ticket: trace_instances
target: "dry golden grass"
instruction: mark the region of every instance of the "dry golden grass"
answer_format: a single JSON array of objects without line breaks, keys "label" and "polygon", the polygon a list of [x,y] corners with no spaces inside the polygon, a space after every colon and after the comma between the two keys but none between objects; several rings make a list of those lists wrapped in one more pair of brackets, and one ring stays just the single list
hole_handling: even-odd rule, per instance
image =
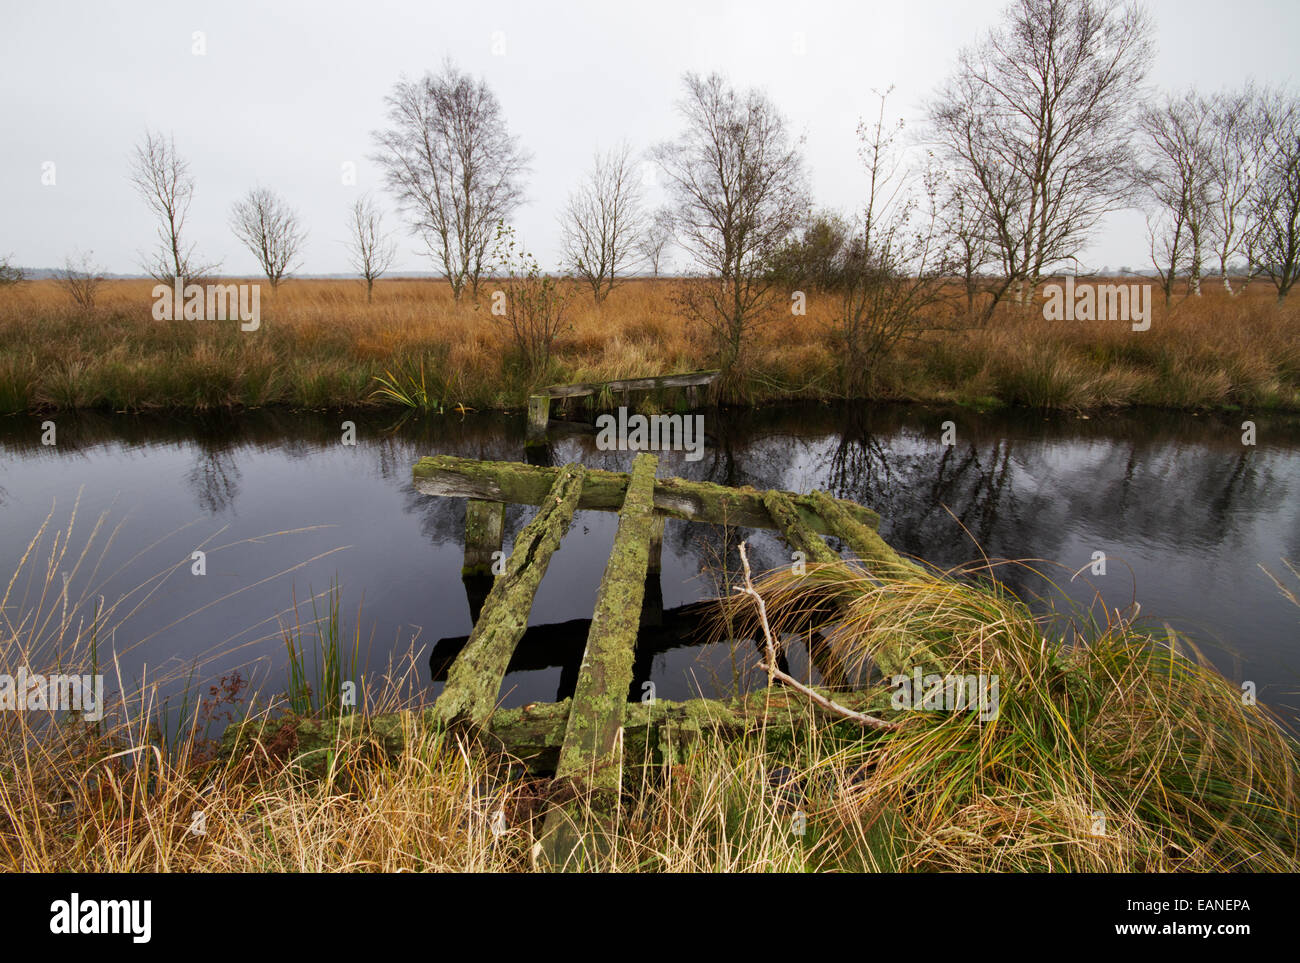
[{"label": "dry golden grass", "polygon": [[[923,640],[927,672],[996,673],[1002,682],[997,717],[979,722],[968,712],[897,712],[900,729],[886,734],[824,719],[795,731],[758,728],[739,737],[704,735],[673,762],[627,760],[622,793],[613,809],[577,799],[576,817],[600,838],[598,869],[622,871],[1295,871],[1300,864],[1300,748],[1265,707],[1244,704],[1239,689],[1205,663],[1180,655],[1168,641],[1122,621],[1096,627],[1086,645],[1047,644],[1042,623],[1005,591],[919,573],[881,583],[838,563],[770,574],[758,586],[779,633],[833,594],[847,603],[835,646],[849,660],[872,657],[901,638]],[[108,697],[101,723],[39,711],[0,711],[0,872],[529,871],[540,868],[536,852],[549,802],[565,785],[526,775],[457,732],[421,727],[405,714],[402,749],[391,759],[357,735],[337,735],[323,765],[299,766],[280,698],[260,703],[267,736],[223,760],[214,756],[201,724],[242,707],[238,686],[218,685],[183,724],[161,722],[158,678],[135,684],[96,660],[95,639],[109,636],[127,603],[103,607],[92,594],[63,599],[56,574],[86,554],[69,547],[69,526],[34,540],[0,598],[0,665],[49,672],[106,672]],[[414,654],[360,685],[370,713],[412,705],[420,688]]]},{"label": "dry golden grass", "polygon": [[[273,297],[265,285],[260,330],[242,334],[236,322],[153,321],[150,281],[106,281],[91,317],[78,312],[52,280],[0,288],[0,411],[101,407],[122,410],[285,404],[313,408],[370,404],[380,374],[425,371],[440,402],[485,407],[521,407],[532,384],[622,378],[711,367],[715,359],[699,326],[681,315],[673,280],[627,282],[599,306],[575,286],[550,369],[530,379],[510,355],[508,335],[484,302],[456,304],[446,283],[433,280],[381,280],[369,305],[360,282],[335,280],[289,281]],[[1075,408],[1144,404],[1184,407],[1234,406],[1300,408],[1300,302],[1277,305],[1271,288],[1257,282],[1235,299],[1211,282],[1200,298],[1180,297],[1170,309],[1155,305],[1151,330],[1133,333],[1125,322],[1045,322],[1039,301],[1024,311],[1004,305],[985,326],[965,325],[955,304],[939,308],[930,328],[894,350],[877,374],[877,396],[892,399]],[[758,328],[746,353],[733,402],[840,397],[839,354],[831,336],[835,300],[812,293],[806,316],[777,315]]]}]

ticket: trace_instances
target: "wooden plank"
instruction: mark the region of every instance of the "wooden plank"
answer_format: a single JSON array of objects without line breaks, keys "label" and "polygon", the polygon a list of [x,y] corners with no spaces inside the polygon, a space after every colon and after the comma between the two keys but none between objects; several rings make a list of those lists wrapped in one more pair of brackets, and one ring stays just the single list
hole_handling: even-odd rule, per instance
[{"label": "wooden plank", "polygon": [[[446,497],[463,497],[511,503],[538,505],[547,495],[560,469],[512,462],[486,462],[446,455],[424,457],[413,467],[413,487],[425,494]],[[765,529],[777,528],[760,492],[750,487],[736,488],[670,477],[655,482],[654,501],[656,512],[666,517],[698,522]],[[579,510],[617,511],[625,499],[629,476],[625,473],[587,469],[578,506]],[[831,533],[810,496],[784,492],[794,506],[802,526],[821,535]],[[878,528],[879,516],[868,508],[840,499],[838,503],[851,519],[871,528]]]},{"label": "wooden plank", "polygon": [[763,504],[768,510],[775,525],[783,534],[787,542],[794,548],[803,553],[806,561],[817,563],[828,563],[840,561],[839,555],[828,547],[817,533],[811,531],[804,525],[792,500],[788,494],[778,490],[767,490],[762,497]]},{"label": "wooden plank", "polygon": [[[624,748],[627,766],[653,766],[682,761],[689,746],[705,734],[715,733],[730,739],[764,727],[769,737],[785,740],[808,725],[824,727],[835,720],[816,710],[804,695],[785,689],[762,689],[735,700],[693,699],[681,702],[659,699],[652,703],[628,702],[625,715]],[[320,718],[259,718],[230,724],[223,734],[219,753],[226,759],[248,751],[255,741],[274,739],[283,746],[286,733],[292,733],[296,764],[310,770],[324,770],[343,739],[364,739],[387,757],[396,757],[403,751],[407,735],[442,725],[434,708],[368,716],[360,713]],[[496,711],[481,734],[486,746],[506,750],[535,775],[554,774],[566,730],[572,700],[559,701]],[[854,710],[890,718],[898,713],[890,707],[890,694],[879,689],[840,693],[818,688],[819,692]],[[846,735],[861,739],[862,729],[854,722],[842,722]]]},{"label": "wooden plank", "polygon": [[445,723],[470,722],[482,726],[493,711],[509,660],[525,630],[536,590],[545,574],[551,556],[558,547],[576,509],[583,486],[584,466],[574,463],[556,471],[555,481],[536,517],[519,533],[503,573],[495,579],[468,643],[449,670],[447,683],[433,709]]},{"label": "wooden plank", "polygon": [[[640,620],[654,516],[652,499],[657,458],[643,453],[636,458],[611,553],[602,578],[556,769],[556,779],[566,780],[578,793],[591,791],[601,794],[590,809],[604,825],[620,788],[622,765],[622,738],[628,691],[633,675],[634,652]],[[551,866],[564,867],[583,857],[591,834],[577,822],[581,808],[561,803],[548,812],[542,831],[542,853]]]},{"label": "wooden plank", "polygon": [[814,505],[833,535],[843,540],[858,557],[873,573],[883,576],[912,576],[925,574],[925,570],[920,566],[900,556],[879,534],[874,528],[860,524],[843,511],[839,501],[822,491],[816,490],[810,494]]},{"label": "wooden plank", "polygon": [[720,374],[719,370],[701,371],[652,377],[618,380],[601,383],[579,383],[549,386],[541,390],[551,399],[578,397],[597,395],[604,389],[615,392],[645,391],[672,388],[688,388],[712,384]]},{"label": "wooden plank", "polygon": [[618,743],[628,691],[632,679],[634,654],[644,592],[654,520],[653,495],[657,457],[641,453],[635,460],[615,539],[599,588],[557,774],[558,778],[571,778],[595,789],[617,790],[620,757]]}]

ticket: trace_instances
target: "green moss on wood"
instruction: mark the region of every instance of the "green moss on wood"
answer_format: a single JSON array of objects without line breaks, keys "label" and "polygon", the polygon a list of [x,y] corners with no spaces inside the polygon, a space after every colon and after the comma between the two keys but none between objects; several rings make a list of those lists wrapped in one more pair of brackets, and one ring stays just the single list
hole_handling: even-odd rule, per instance
[{"label": "green moss on wood", "polygon": [[[447,455],[422,458],[413,468],[413,481],[417,490],[430,495],[464,497],[521,504],[541,505],[561,469],[510,462],[487,462]],[[761,493],[751,487],[731,487],[670,477],[655,482],[654,505],[660,516],[690,521],[769,529],[775,527]],[[578,505],[579,510],[619,511],[626,496],[629,474],[588,469]],[[831,534],[810,496],[785,492],[805,529],[821,534]],[[838,503],[850,517],[869,528],[878,528],[879,516],[870,509],[842,499]]]},{"label": "green moss on wood", "polygon": [[535,518],[519,533],[502,575],[496,579],[466,645],[449,670],[447,683],[435,706],[444,721],[482,724],[492,711],[511,656],[526,627],[534,595],[570,523],[582,490],[584,470],[582,465],[570,464],[557,472],[555,482]]},{"label": "green moss on wood", "polygon": [[654,522],[653,498],[657,457],[643,453],[636,458],[620,516],[619,525],[599,589],[559,765],[560,776],[579,778],[594,788],[617,789],[618,763],[617,744],[633,670],[634,650],[639,625]]}]

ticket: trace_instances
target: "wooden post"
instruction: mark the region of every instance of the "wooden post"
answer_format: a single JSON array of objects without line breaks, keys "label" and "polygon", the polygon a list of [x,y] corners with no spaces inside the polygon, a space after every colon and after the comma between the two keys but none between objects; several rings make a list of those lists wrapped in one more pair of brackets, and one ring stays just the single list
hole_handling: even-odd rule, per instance
[{"label": "wooden post", "polygon": [[549,419],[551,398],[548,394],[530,395],[528,407],[528,418],[526,432],[526,446],[545,445],[547,426]]},{"label": "wooden post", "polygon": [[535,594],[553,554],[567,530],[581,495],[585,470],[580,464],[570,464],[561,469],[549,494],[533,520],[518,534],[503,574],[497,577],[466,645],[449,670],[447,682],[433,709],[444,723],[468,722],[482,726],[492,713],[510,659],[525,629]]},{"label": "wooden post", "polygon": [[686,388],[686,398],[688,408],[694,410],[699,406],[698,401],[698,389],[696,385],[691,385]]},{"label": "wooden post", "polygon": [[662,571],[662,548],[663,536],[666,518],[662,515],[656,513],[652,520],[648,568],[649,573],[657,575]]},{"label": "wooden post", "polygon": [[502,551],[504,526],[505,504],[501,502],[493,502],[476,499],[467,499],[464,532],[464,558],[461,577],[489,577],[493,575],[492,569],[494,553]]}]

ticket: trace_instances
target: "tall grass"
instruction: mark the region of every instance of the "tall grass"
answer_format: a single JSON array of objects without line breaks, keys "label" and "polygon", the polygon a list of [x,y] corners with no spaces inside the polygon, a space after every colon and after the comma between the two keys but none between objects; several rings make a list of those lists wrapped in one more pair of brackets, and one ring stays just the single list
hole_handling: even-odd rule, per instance
[{"label": "tall grass", "polygon": [[[107,281],[90,315],[69,305],[53,281],[28,282],[0,289],[0,412],[95,407],[117,410],[283,405],[306,407],[390,405],[430,408],[523,406],[530,389],[544,382],[601,381],[713,367],[716,362],[698,326],[681,314],[673,280],[636,280],[619,287],[599,306],[575,290],[547,370],[529,376],[515,360],[502,327],[488,314],[488,303],[455,302],[443,281],[381,280],[369,305],[359,281],[289,281],[264,302],[260,330],[242,333],[237,322],[153,321],[149,281]],[[1137,404],[1180,407],[1245,406],[1300,409],[1300,300],[1281,305],[1259,284],[1236,298],[1211,285],[1203,296],[1155,306],[1151,330],[1133,333],[1125,322],[1047,322],[1039,306],[1002,308],[983,326],[966,325],[955,307],[936,309],[923,336],[896,349],[884,361],[875,381],[878,398],[976,403],[996,401],[1062,409]],[[832,336],[834,300],[810,293],[807,316],[776,315],[758,328],[726,400],[745,403],[787,399],[833,399],[841,396],[840,360]]]},{"label": "tall grass", "polygon": [[[1000,714],[985,723],[964,712],[896,712],[901,729],[883,734],[812,713],[795,734],[760,726],[737,738],[706,734],[674,762],[626,759],[624,790],[612,813],[577,800],[577,820],[600,839],[594,868],[625,871],[986,870],[1291,870],[1299,868],[1297,748],[1265,708],[1243,704],[1240,691],[1194,656],[1185,657],[1165,638],[1121,621],[1075,624],[1070,645],[999,585],[919,575],[880,584],[855,567],[837,564],[769,575],[758,583],[778,631],[805,631],[809,613],[824,619],[834,596],[843,614],[828,629],[835,652],[848,661],[872,662],[905,638],[926,652],[926,671],[999,673]],[[460,734],[417,726],[418,713],[402,713],[403,745],[393,758],[342,728],[323,770],[297,766],[292,711],[319,711],[355,663],[357,647],[343,642],[336,586],[314,623],[320,645],[309,659],[302,627],[294,629],[287,699],[253,701],[266,735],[256,746],[229,758],[215,757],[202,720],[243,715],[242,693],[223,679],[175,735],[164,739],[157,726],[157,679],[126,685],[120,677],[102,723],[30,712],[0,712],[0,868],[28,871],[530,871],[537,868],[542,821],[559,787]],[[0,665],[71,671],[88,666],[119,607],[88,596],[63,600],[59,574],[72,559],[70,529],[33,544],[0,603]],[[372,713],[415,707],[423,690],[413,651],[382,674],[358,709]],[[314,700],[293,703],[315,677]]]},{"label": "tall grass", "polygon": [[[760,584],[777,633],[837,597],[847,614],[830,639],[840,658],[861,663],[894,654],[904,639],[925,674],[999,677],[1001,702],[995,719],[982,722],[974,712],[903,711],[901,731],[873,740],[865,762],[871,774],[856,795],[861,806],[895,815],[912,866],[950,869],[1136,871],[1293,871],[1300,866],[1300,750],[1273,713],[1243,698],[1243,691],[1219,674],[1186,639],[1174,638],[1165,627],[1153,633],[1116,616],[1101,624],[1081,612],[1070,617],[1069,641],[1051,628],[1062,620],[1036,618],[1026,604],[993,580],[976,584],[933,575],[878,582],[860,571],[837,565],[809,569],[806,578],[779,571]],[[893,679],[877,681],[884,694]]]}]

